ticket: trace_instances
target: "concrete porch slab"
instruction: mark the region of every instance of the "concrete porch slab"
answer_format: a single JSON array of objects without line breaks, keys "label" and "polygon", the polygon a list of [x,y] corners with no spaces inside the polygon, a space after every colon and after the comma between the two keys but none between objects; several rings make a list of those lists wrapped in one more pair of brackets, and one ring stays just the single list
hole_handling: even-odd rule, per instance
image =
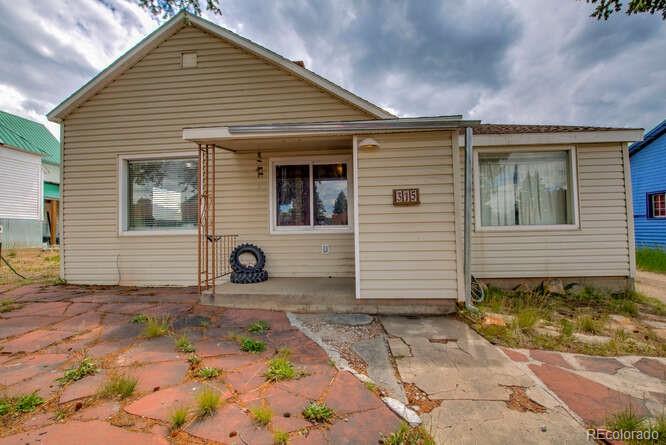
[{"label": "concrete porch slab", "polygon": [[343,313],[436,315],[453,313],[456,309],[456,300],[418,300],[388,299],[356,300],[355,295],[355,282],[353,278],[335,278],[317,277],[311,278],[293,277],[276,277],[262,283],[248,284],[238,284],[226,282],[217,285],[215,292],[204,292],[199,301],[203,304],[235,308],[280,310],[294,312],[317,313],[330,312]]}]

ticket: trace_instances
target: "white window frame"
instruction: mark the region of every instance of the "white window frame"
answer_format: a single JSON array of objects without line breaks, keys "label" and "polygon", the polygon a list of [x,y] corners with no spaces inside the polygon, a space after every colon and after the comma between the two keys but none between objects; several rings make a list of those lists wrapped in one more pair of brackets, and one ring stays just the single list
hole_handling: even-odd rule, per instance
[{"label": "white window frame", "polygon": [[[273,235],[296,234],[346,233],[353,233],[354,229],[353,214],[353,198],[352,194],[353,188],[353,165],[351,156],[314,156],[310,157],[275,157],[269,159],[269,182],[268,180],[269,194],[268,204],[269,210],[269,233]],[[337,163],[343,163],[347,165],[347,192],[348,220],[347,225],[341,226],[322,226],[314,225],[314,216],[313,212],[314,190],[313,165],[324,164],[334,164]],[[309,165],[310,191],[310,225],[306,226],[277,226],[276,221],[276,182],[275,167],[281,165]]]},{"label": "white window frame", "polygon": [[118,232],[119,236],[172,236],[193,235],[197,235],[197,228],[189,229],[170,229],[142,230],[128,230],[128,198],[127,194],[128,186],[128,161],[144,160],[193,158],[198,159],[199,153],[194,151],[144,154],[118,155]]},{"label": "white window frame", "polygon": [[651,193],[648,193],[649,199],[650,211],[649,215],[651,215],[649,219],[665,219],[666,215],[657,216],[655,213],[655,203],[654,198],[658,195],[664,195],[664,199],[666,200],[666,192],[655,192]]},{"label": "white window frame", "polygon": [[[580,230],[580,225],[578,195],[578,184],[579,180],[577,170],[577,163],[576,148],[573,146],[559,146],[537,147],[533,146],[515,147],[508,146],[500,147],[474,148],[473,184],[474,188],[473,196],[474,202],[474,222],[476,232],[499,232],[522,231],[546,231],[569,230]],[[481,221],[480,198],[479,157],[479,153],[502,153],[525,152],[557,152],[559,151],[567,151],[570,165],[571,184],[572,188],[571,193],[573,216],[573,223],[569,224],[537,225],[483,226]]]}]

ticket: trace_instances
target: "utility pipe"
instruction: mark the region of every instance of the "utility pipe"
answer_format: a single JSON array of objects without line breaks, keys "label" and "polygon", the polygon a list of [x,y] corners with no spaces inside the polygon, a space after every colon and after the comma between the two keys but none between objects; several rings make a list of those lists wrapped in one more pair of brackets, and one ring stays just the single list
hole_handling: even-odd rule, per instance
[{"label": "utility pipe", "polygon": [[475,311],[478,309],[472,304],[471,287],[471,249],[472,203],[473,145],[473,132],[471,127],[465,127],[465,169],[464,216],[464,270],[465,292],[465,307],[469,310]]}]

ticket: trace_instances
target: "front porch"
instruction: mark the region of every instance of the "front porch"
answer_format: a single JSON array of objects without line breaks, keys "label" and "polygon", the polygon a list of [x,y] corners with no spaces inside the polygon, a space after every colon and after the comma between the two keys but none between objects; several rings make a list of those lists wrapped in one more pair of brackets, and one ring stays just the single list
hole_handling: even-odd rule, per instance
[{"label": "front porch", "polygon": [[271,277],[268,281],[254,284],[236,284],[228,282],[218,283],[214,291],[204,291],[201,296],[200,303],[234,308],[280,310],[294,312],[307,312],[311,313],[324,312],[382,314],[404,314],[423,315],[448,314],[456,311],[456,300],[420,300],[418,305],[401,299],[399,300],[360,300],[355,298],[355,278],[297,277]]}]

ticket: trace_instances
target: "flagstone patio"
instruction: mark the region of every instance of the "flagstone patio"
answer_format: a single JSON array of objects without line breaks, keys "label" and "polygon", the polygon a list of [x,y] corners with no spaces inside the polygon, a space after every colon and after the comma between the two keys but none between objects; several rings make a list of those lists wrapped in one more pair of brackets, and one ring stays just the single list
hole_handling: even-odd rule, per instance
[{"label": "flagstone patio", "polygon": [[[134,288],[91,286],[47,286],[32,285],[0,292],[0,300],[12,299],[21,307],[0,314],[0,396],[19,396],[35,391],[46,401],[30,413],[0,415],[0,444],[50,443],[143,444],[187,443],[272,444],[275,431],[289,432],[290,443],[317,444],[375,443],[398,427],[400,420],[373,392],[349,373],[335,368],[319,346],[290,324],[283,311],[232,309],[199,305],[195,288]],[[180,430],[170,431],[170,416],[178,406],[194,411],[196,394],[206,386],[221,394],[222,403],[213,415],[197,420],[192,414]],[[263,377],[269,359],[282,347],[291,350],[290,359],[307,375],[296,381],[270,383]],[[101,385],[113,374],[129,375],[138,380],[134,393],[125,400],[103,399],[98,394]],[[185,333],[190,338],[203,365],[222,369],[219,378],[204,380],[196,376],[196,367],[187,362],[189,354],[177,351],[174,340]],[[130,322],[137,313],[155,317],[169,317],[171,329],[168,336],[149,339],[143,336],[143,324]],[[98,372],[63,386],[56,379],[87,355],[100,367]],[[308,422],[301,414],[306,404],[314,400],[324,402],[336,412],[330,423],[321,425]],[[267,344],[266,351],[256,354],[241,351],[232,337],[234,333],[262,340]],[[254,423],[248,409],[262,404],[270,407],[274,415],[266,427]],[[270,330],[264,335],[247,333],[247,326],[258,319],[268,322]]]}]

